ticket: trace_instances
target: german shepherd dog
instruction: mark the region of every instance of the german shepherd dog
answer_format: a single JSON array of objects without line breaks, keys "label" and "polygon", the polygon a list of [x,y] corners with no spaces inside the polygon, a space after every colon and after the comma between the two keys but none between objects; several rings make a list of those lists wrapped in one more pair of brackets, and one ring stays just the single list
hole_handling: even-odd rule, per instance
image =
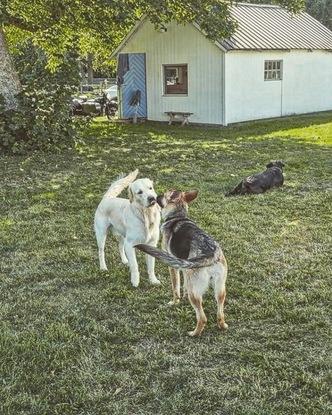
[{"label": "german shepherd dog", "polygon": [[173,298],[172,305],[180,302],[180,269],[184,276],[184,282],[190,302],[196,313],[197,323],[195,329],[187,334],[191,336],[199,336],[207,323],[207,319],[203,309],[203,295],[211,282],[213,286],[217,305],[217,321],[220,329],[227,329],[224,314],[224,303],[226,295],[226,290],[225,286],[227,273],[227,265],[226,260],[218,243],[187,217],[188,204],[197,197],[197,191],[184,192],[176,190],[171,190],[157,197],[157,202],[161,206],[164,222],[161,228],[162,234],[162,250],[146,244],[141,244],[134,246],[160,260],[168,265],[172,282]]},{"label": "german shepherd dog", "polygon": [[251,194],[258,194],[263,193],[267,190],[273,187],[278,187],[282,186],[284,181],[283,172],[284,163],[281,161],[273,161],[265,165],[267,169],[263,172],[249,176],[244,179],[231,191],[225,194],[225,196],[229,196]]}]

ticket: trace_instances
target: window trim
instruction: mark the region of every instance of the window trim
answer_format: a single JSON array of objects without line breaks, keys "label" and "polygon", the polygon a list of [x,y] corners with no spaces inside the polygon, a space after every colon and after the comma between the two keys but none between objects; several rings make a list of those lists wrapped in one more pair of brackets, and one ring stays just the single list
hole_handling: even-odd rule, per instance
[{"label": "window trim", "polygon": [[[189,82],[188,75],[189,69],[188,71],[189,66],[188,63],[177,63],[175,64],[162,64],[162,96],[169,97],[184,97],[188,96],[189,86]],[[166,80],[165,73],[166,67],[186,67],[187,71],[187,88],[186,92],[182,93],[167,93],[166,90]]]},{"label": "window trim", "polygon": [[[267,59],[269,60],[264,60],[264,72],[263,70],[264,81],[282,81],[283,79],[283,60],[281,59]],[[269,63],[280,63],[280,69],[266,69],[266,64],[268,64]],[[269,73],[273,73],[274,71],[277,75],[278,71],[280,73],[280,77],[276,78],[266,78],[266,74]]]}]

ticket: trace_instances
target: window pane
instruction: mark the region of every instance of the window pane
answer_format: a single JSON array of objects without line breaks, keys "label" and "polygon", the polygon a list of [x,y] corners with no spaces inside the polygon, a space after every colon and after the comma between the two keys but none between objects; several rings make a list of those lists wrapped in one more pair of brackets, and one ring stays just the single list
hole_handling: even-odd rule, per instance
[{"label": "window pane", "polygon": [[165,94],[188,94],[187,69],[187,65],[164,65],[164,78]]},{"label": "window pane", "polygon": [[264,79],[267,80],[281,80],[282,78],[282,60],[276,60],[272,61],[265,61],[264,64]]}]

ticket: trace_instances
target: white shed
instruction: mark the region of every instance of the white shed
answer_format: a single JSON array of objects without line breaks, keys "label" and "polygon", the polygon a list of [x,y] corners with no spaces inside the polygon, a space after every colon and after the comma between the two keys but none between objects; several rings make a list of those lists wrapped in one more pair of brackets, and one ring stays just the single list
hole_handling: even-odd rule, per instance
[{"label": "white shed", "polygon": [[[157,121],[167,121],[166,111],[191,112],[190,122],[223,125],[244,121],[329,110],[332,110],[332,32],[305,12],[293,16],[280,6],[239,3],[232,7],[232,16],[238,21],[238,28],[231,38],[213,42],[207,38],[196,24],[179,25],[174,23],[170,24],[162,31],[156,31],[151,23],[146,19],[139,22],[126,37],[115,52],[118,56],[118,66],[120,117],[129,119],[136,110],[138,116]],[[132,98],[139,90],[138,101]]]}]

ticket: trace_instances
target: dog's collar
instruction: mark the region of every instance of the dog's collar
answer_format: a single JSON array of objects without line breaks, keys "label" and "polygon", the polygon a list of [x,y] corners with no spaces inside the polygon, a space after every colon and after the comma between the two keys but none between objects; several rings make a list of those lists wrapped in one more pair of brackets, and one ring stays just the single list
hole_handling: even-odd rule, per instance
[{"label": "dog's collar", "polygon": [[185,211],[177,211],[172,214],[171,214],[165,218],[164,223],[171,221],[173,221],[175,219],[183,219],[187,218],[187,212]]},{"label": "dog's collar", "polygon": [[188,221],[192,222],[187,216],[187,212],[178,212],[174,214],[169,216],[165,219],[163,224],[161,226],[161,231],[172,228],[178,223],[184,221]]}]

